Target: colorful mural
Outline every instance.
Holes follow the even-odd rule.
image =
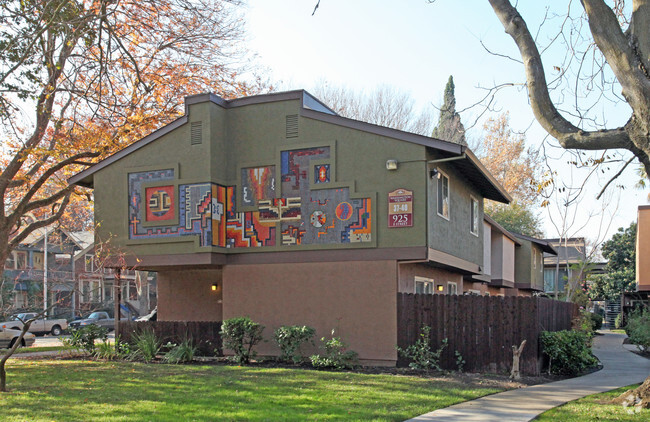
[[[352,198],[349,188],[313,189],[313,185],[331,183],[331,164],[321,162],[330,158],[330,147],[320,147],[281,151],[281,198],[276,193],[276,166],[241,168],[241,205],[250,210],[238,213],[235,187],[206,183],[176,185],[160,183],[175,180],[174,170],[129,173],[129,239],[149,239],[192,235],[199,237],[199,245],[227,248],[243,248],[276,246],[276,231],[280,230],[280,244],[286,246],[372,242],[372,214],[370,198]]]
[[[269,166],[267,167],[247,168],[241,169],[242,177],[242,206],[256,206],[260,200],[272,198],[275,198],[275,166]]]

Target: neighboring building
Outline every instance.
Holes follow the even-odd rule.
[[[544,292],[544,262],[543,258],[544,254],[552,255],[558,253],[548,241],[534,238],[529,236],[513,233],[521,244],[516,250],[515,259],[515,286],[519,291],[519,295],[527,295],[538,294]]]
[[[396,360],[397,292],[462,294],[466,277],[481,276],[484,263],[483,199],[508,202],[510,197],[465,146],[340,117],[303,90],[226,101],[212,94],[187,97],[185,116],[70,179],[71,183],[95,188],[95,220],[101,223],[98,236],[114,235],[113,244],[127,252],[127,264],[158,273],[159,320],[220,320],[245,314],[267,326],[267,335],[282,324],[308,324],[317,329],[317,336],[327,336],[334,328],[367,363],[393,365]],[[261,346],[260,354],[274,354],[278,352],[270,341]]]
[[[580,277],[579,283],[582,284],[586,278],[586,272],[577,269],[578,266],[585,263],[587,259],[585,239],[580,236],[575,238],[563,238],[545,239],[557,252],[557,254],[544,253],[544,292],[550,295],[557,293],[561,295],[565,292],[566,286],[570,279],[573,281],[576,277]]]
[[[48,304],[52,307],[50,315],[63,318],[70,318],[101,308],[112,309],[113,297],[113,270],[100,268],[95,257],[94,233],[90,231],[71,232],[59,227],[52,226],[32,233],[11,253],[5,264],[2,294],[2,311],[7,312],[27,311],[43,309],[43,303],[45,295],[43,284],[47,283]],[[144,283],[145,293],[144,301],[137,293],[134,271],[126,271],[122,273],[123,297],[137,309],[144,302],[146,313],[156,305],[155,279],[150,278]]]
[[[637,291],[632,293],[626,293],[622,295],[622,311],[626,314],[639,307],[645,306],[650,308],[650,258],[650,219],[650,205],[642,205],[638,207],[637,225],[636,246],[636,279]]]

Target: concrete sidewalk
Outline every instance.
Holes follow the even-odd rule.
[[[622,344],[626,335],[601,330],[602,335],[594,338],[593,352],[604,366],[602,370],[580,377],[503,392],[434,411],[409,420],[412,421],[457,421],[506,422],[529,421],[545,411],[571,401],[590,395],[641,382],[650,374],[650,361],[631,352]]]

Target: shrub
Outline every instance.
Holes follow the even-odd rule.
[[[71,337],[63,340],[64,345],[83,351],[89,355],[94,355],[96,346],[94,341],[98,340],[102,340],[102,342],[106,342],[107,338],[108,330],[107,328],[92,324],[76,328],[71,328]]]
[[[302,362],[304,359],[300,351],[301,344],[311,341],[313,345],[313,338],[315,334],[315,329],[307,326],[282,326],[274,331],[274,339],[278,345],[281,351],[280,361],[288,362],[292,362],[296,364]]]
[[[549,357],[549,372],[562,375],[576,375],[588,368],[596,365],[598,361],[591,352],[590,344],[591,338],[586,332],[565,330],[554,332],[541,332],[540,337],[543,352]]]
[[[161,342],[152,330],[148,329],[137,333],[132,338],[132,347],[133,349],[129,357],[132,360],[142,360],[146,362],[150,362],[155,359],[160,350]]]
[[[185,362],[191,362],[193,359],[197,349],[193,344],[191,339],[186,339],[177,345],[172,343],[168,343],[164,346],[170,350],[164,355],[163,360],[164,362],[173,364],[177,364]]]
[[[650,351],[650,310],[638,310],[628,315],[626,328],[625,329],[631,343],[636,345],[642,352]]]
[[[224,348],[230,349],[235,353],[233,360],[240,364],[248,364],[251,358],[255,358],[256,354],[251,348],[263,340],[262,333],[265,327],[262,325],[253,321],[248,317],[236,317],[223,321],[220,334],[222,338]]]
[[[325,355],[312,355],[310,359],[313,366],[318,369],[327,368],[340,369],[352,369],[358,365],[358,355],[355,351],[347,350],[347,344],[343,342],[341,338],[334,336],[335,330],[331,331],[332,338],[328,340],[324,337],[320,339],[324,343]]]
[[[593,313],[589,312],[588,314],[591,320],[593,330],[599,330],[602,328],[603,322],[603,316],[597,313]]]
[[[112,360],[128,358],[131,354],[130,346],[128,343],[116,341],[115,343],[111,343],[105,340],[100,343],[96,345],[96,349],[94,353],[94,357],[98,359]]]
[[[618,314],[615,319],[615,328],[618,329],[624,327],[624,319],[623,314],[622,312]]]
[[[409,367],[421,370],[430,370],[432,369],[441,370],[439,365],[440,357],[444,349],[447,345],[447,339],[443,339],[441,346],[437,350],[433,351],[431,344],[430,335],[431,327],[423,325],[420,331],[419,337],[415,344],[409,346],[405,349],[398,348],[398,352],[404,357],[410,359]],[[461,355],[460,360],[463,360]]]

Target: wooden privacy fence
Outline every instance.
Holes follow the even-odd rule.
[[[519,363],[522,374],[538,375],[541,371],[542,355],[539,343],[539,334],[543,331],[555,331],[571,329],[572,320],[578,316],[578,308],[575,304],[534,297],[459,296],[452,295],[409,294],[399,293],[397,310],[398,324],[398,346],[403,349],[415,343],[419,336],[422,325],[431,326],[431,341],[434,349],[438,348],[444,338],[448,339],[448,345],[441,357],[441,366],[445,369],[456,369],[457,350],[465,361],[464,370],[482,372],[502,372],[511,370],[512,360],[512,345],[518,346],[524,340],[528,340]],[[409,361],[400,356],[398,365],[407,365]]]
[[[144,322],[126,321],[120,323],[120,337],[122,341],[131,342],[134,335],[145,330],[152,330],[164,345],[168,342],[178,344],[186,339],[191,338],[199,353],[205,356],[222,356],[223,354],[221,338],[219,333],[221,328],[221,322],[201,321],[150,321]]]

